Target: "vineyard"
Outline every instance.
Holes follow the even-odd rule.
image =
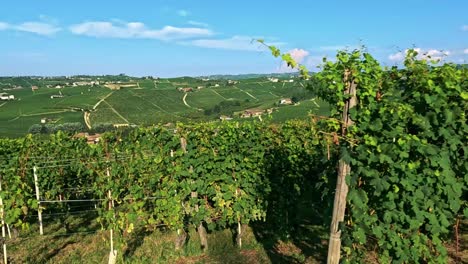
[[[81,132],[103,125],[132,125],[147,126],[160,123],[197,122],[219,120],[222,115],[239,120],[244,110],[255,109],[264,111],[271,109],[269,115],[276,123],[295,118],[305,119],[309,111],[322,114],[328,114],[328,105],[315,97],[313,93],[307,90],[303,82],[297,78],[280,79],[277,83],[269,81],[266,77],[236,81],[235,85],[221,79],[205,81],[199,78],[188,77],[165,79],[154,79],[120,76],[114,77],[127,84],[119,90],[110,90],[104,82],[108,77],[89,76],[85,82],[75,78],[63,79],[58,77],[43,79],[34,79],[27,77],[0,77],[0,91],[14,96],[16,100],[0,101],[0,137],[24,137],[28,132],[33,134],[39,131],[53,133],[55,128],[71,123],[79,126],[77,130]],[[286,98],[294,98],[299,104],[279,105],[280,100]],[[189,92],[178,91],[182,88],[188,88]],[[39,88],[32,92],[31,85]],[[95,81],[101,84],[89,84]]]
[[[369,258],[369,252],[374,252],[379,263],[447,263],[446,242],[455,239],[458,247],[459,221],[468,216],[467,202],[468,164],[468,127],[466,117],[468,109],[468,71],[451,64],[428,64],[427,60],[418,60],[416,51],[409,51],[404,69],[382,67],[369,54],[357,51],[338,53],[336,62],[325,61],[322,72],[316,76],[323,84],[316,93],[333,107],[329,117],[313,115],[306,121],[291,121],[278,125],[256,122],[219,122],[196,124],[177,124],[174,130],[158,126],[105,134],[97,145],[88,145],[86,141],[60,132],[47,138],[37,138],[29,135],[21,139],[0,139],[0,175],[3,228],[15,227],[25,231],[44,214],[70,215],[84,210],[69,204],[86,206],[95,213],[101,229],[109,231],[102,246],[111,250],[109,258],[125,261],[122,252],[128,248],[129,238],[137,230],[164,230],[175,233],[174,250],[184,249],[189,228],[196,228],[202,250],[210,248],[207,234],[215,230],[233,229],[237,246],[242,247],[244,226],[265,222],[274,227],[277,235],[287,238],[295,234],[301,219],[298,210],[304,206],[315,209],[317,223],[328,228],[332,220],[341,238],[341,259],[347,263],[360,263]],[[342,218],[334,223],[333,198],[344,185],[346,189]],[[336,171],[346,168],[341,182]],[[280,56],[279,51],[272,47],[273,55]]]
[[[320,136],[310,123],[297,121],[280,126],[270,126],[259,123],[215,123],[192,126],[179,125],[175,131],[162,128],[139,129],[127,135],[107,135],[99,145],[88,145],[83,139],[73,139],[60,133],[40,142],[30,137],[22,139],[2,141],[2,148],[5,158],[2,162],[2,177],[4,216],[7,225],[28,228],[28,214],[71,214],[75,213],[66,204],[75,203],[97,205],[98,220],[105,230],[115,230],[116,243],[125,244],[125,237],[136,228],[144,227],[150,229],[162,227],[181,233],[182,239],[175,245],[182,248],[186,227],[196,226],[202,235],[208,231],[230,227],[239,232],[238,243],[242,243],[241,225],[268,218],[275,219],[278,223],[291,221],[294,217],[295,206],[301,194],[302,185],[323,181],[326,177],[319,170],[320,164],[330,162],[319,145],[324,143],[319,140]],[[280,197],[275,204],[267,204],[271,196]],[[310,179],[301,176],[310,175]],[[273,212],[267,216],[267,210]]]

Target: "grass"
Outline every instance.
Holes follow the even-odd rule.
[[[176,252],[174,248],[175,233],[164,229],[148,230],[137,228],[130,234],[125,235],[125,244],[114,243],[118,252],[118,263],[205,263],[209,264],[222,263],[242,264],[257,263],[304,263],[313,264],[326,262],[328,228],[322,226],[314,225],[306,219],[289,239],[277,239],[272,228],[267,228],[262,222],[243,227],[243,246],[241,250],[235,245],[233,232],[228,229],[215,231],[208,234],[209,249],[205,252],[201,249],[198,234],[194,228],[189,229],[188,239],[184,248]],[[19,238],[6,239],[10,263],[106,263],[110,251],[109,232],[101,230],[95,219],[95,215],[89,213],[81,217],[71,216],[45,221],[45,236],[39,236],[37,224],[33,224],[28,231],[20,232]],[[460,231],[461,237],[458,255],[453,241],[447,245],[450,258],[448,263],[468,263],[468,221],[464,220]],[[366,263],[378,263],[375,259],[375,253],[369,252]],[[64,227],[65,222],[68,226],[68,231]],[[63,235],[70,232],[72,235]]]
[[[198,234],[194,228],[189,229],[188,240],[183,250],[177,251],[174,248],[175,233],[162,229],[151,231],[140,228],[125,237],[126,244],[115,244],[119,250],[118,255],[118,263],[319,263],[323,256],[323,249],[315,251],[309,247],[309,243],[318,241],[321,248],[324,241],[319,238],[305,238],[300,244],[295,240],[286,241],[276,240],[260,228],[243,226],[243,248],[239,249],[234,243],[234,236],[232,231],[228,229],[215,231],[208,234],[209,249],[205,252],[201,249]],[[39,235],[37,225],[33,224],[30,230],[20,233],[19,238],[7,239],[8,254],[9,260],[13,263],[106,263],[110,250],[109,231],[101,231],[92,213],[81,217],[71,216],[61,219],[56,219],[45,223],[44,237]],[[302,239],[304,235],[312,234],[305,231],[298,239]],[[323,230],[310,227],[311,232]],[[64,229],[64,222],[67,222],[68,230]],[[70,232],[72,235],[63,235]]]

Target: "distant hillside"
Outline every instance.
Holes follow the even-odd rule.
[[[14,137],[23,135],[30,131],[54,131],[58,128],[78,124],[89,129],[106,125],[113,126],[167,124],[166,123],[207,121],[225,119],[249,120],[263,115],[277,123],[294,118],[307,118],[309,110],[325,116],[328,112],[328,106],[315,99],[314,88],[307,90],[303,82],[291,77],[298,74],[287,74],[214,75],[207,78],[182,77],[166,79],[151,76],[143,77],[130,77],[125,75],[109,76],[32,77],[0,77],[0,92],[14,96],[14,100],[0,100],[0,137],[5,136]],[[275,77],[281,80],[269,80],[265,77]],[[227,79],[236,80],[230,83]],[[313,82],[307,83],[313,86]]]
[[[239,80],[246,79],[259,78],[266,77],[287,78],[295,77],[300,76],[298,72],[295,72],[291,73],[279,73],[259,74],[254,74],[256,73],[249,74],[229,75],[217,75],[201,76],[201,78],[220,79],[224,79]]]

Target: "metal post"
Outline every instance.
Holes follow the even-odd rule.
[[[37,170],[36,166],[33,167],[34,177],[35,187],[36,197],[38,205],[38,217],[39,221],[40,235],[43,235],[43,229],[42,214],[42,210],[40,196],[39,187],[38,183]]]

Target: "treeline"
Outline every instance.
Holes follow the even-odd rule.
[[[48,123],[50,124],[35,124],[30,127],[28,131],[28,133],[35,134],[52,134],[56,133],[60,131],[67,133],[76,133],[81,132],[85,129],[82,123],[78,122],[74,122],[72,123],[54,124]]]
[[[80,132],[99,133],[118,131],[131,130],[135,128],[131,126],[127,127],[116,127],[112,124],[108,123],[102,123],[94,125],[91,129],[85,128],[83,124],[79,122],[71,122],[73,123],[52,124],[54,123],[40,124],[34,124],[29,128],[28,133],[33,134],[52,134],[56,133],[60,131],[64,133],[71,134],[75,134]]]
[[[222,101],[211,108],[210,108],[204,110],[204,114],[208,116],[213,115],[231,115],[234,113],[232,112],[240,111],[248,106],[250,102],[247,98],[244,102],[237,100],[228,100]]]

